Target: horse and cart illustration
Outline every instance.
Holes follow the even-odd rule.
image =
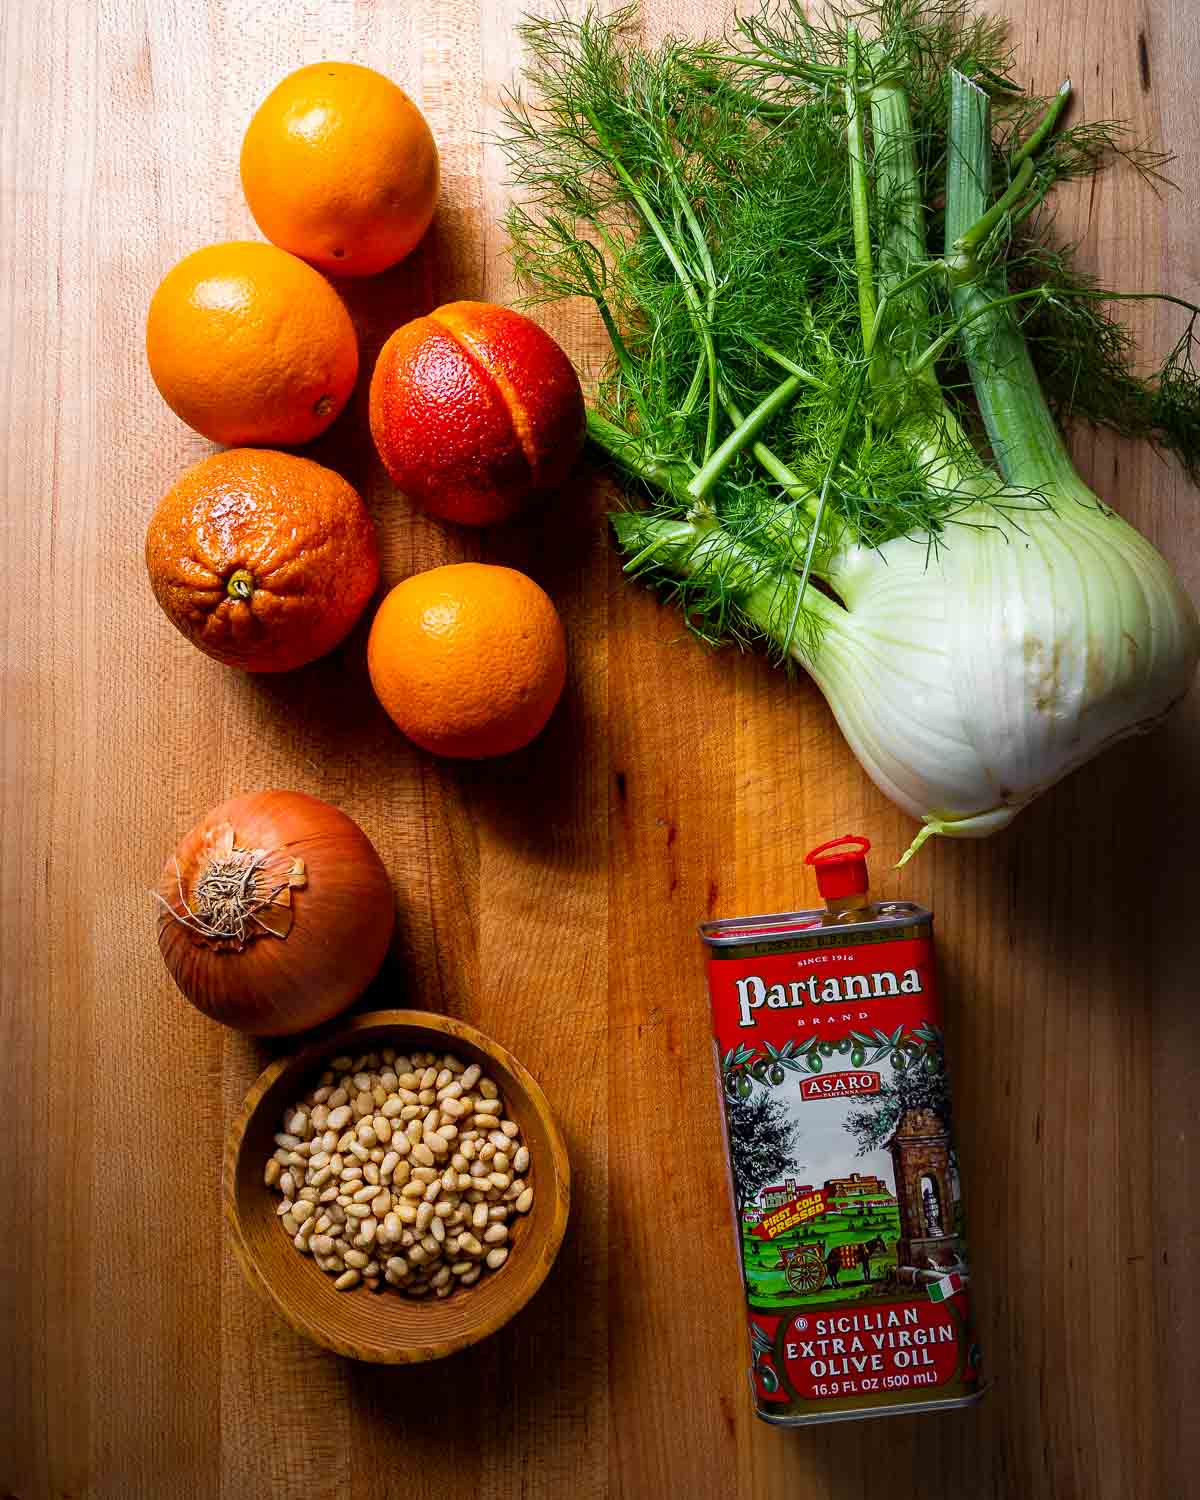
[[[863,1284],[872,1282],[871,1260],[873,1256],[886,1254],[889,1248],[881,1236],[876,1238],[835,1245],[827,1249],[821,1240],[809,1241],[793,1247],[781,1247],[780,1256],[776,1269],[782,1270],[791,1289],[799,1293],[814,1293],[827,1284],[833,1287],[841,1286],[840,1275],[858,1270]]]

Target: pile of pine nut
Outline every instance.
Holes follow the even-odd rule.
[[[466,1065],[454,1055],[419,1052],[405,1057],[387,1048],[358,1058],[336,1057],[311,1092],[286,1112],[264,1175],[266,1185],[283,1196],[276,1212],[296,1248],[335,1278],[336,1289],[389,1284],[409,1295],[445,1297],[505,1265],[513,1216],[527,1214],[533,1202],[529,1154],[515,1122],[505,1117],[499,1089],[477,1064]]]

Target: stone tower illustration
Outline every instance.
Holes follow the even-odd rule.
[[[961,1244],[955,1232],[954,1200],[951,1189],[948,1134],[940,1117],[929,1109],[910,1109],[903,1113],[887,1146],[893,1160],[901,1235],[896,1246],[899,1266],[950,1266],[961,1258]]]

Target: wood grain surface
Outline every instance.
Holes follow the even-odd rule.
[[[381,530],[387,583],[443,561],[482,557],[523,567],[551,591],[566,619],[573,661],[566,701],[539,743],[498,766],[444,765],[411,749],[373,702],[360,629],[333,658],[275,681],[228,672],[194,652],[154,608],[140,555],[147,516],[182,467],[209,451],[158,400],[142,355],[145,305],[163,271],[196,245],[255,233],[237,182],[239,140],[255,104],[288,69],[328,56],[368,63],[395,77],[424,109],[442,150],[444,188],[433,231],[398,270],[346,288],[367,366],[392,327],[450,297],[508,298],[502,163],[486,135],[518,59],[517,0],[8,0],[0,9],[0,329],[3,333],[3,953],[0,965],[0,1496],[95,1500],[362,1496],[649,1497],[845,1500],[1134,1500],[1195,1494],[1200,1332],[1195,1102],[1200,924],[1190,912],[1200,738],[1197,695],[1154,737],[1109,753],[985,844],[934,842],[902,879],[884,872],[914,832],[858,771],[817,692],[749,656],[705,654],[650,597],[624,581],[605,537],[605,483],[582,471],[553,516],[476,536],[417,517],[392,494],[369,447],[362,396],[312,450],[361,486]],[[363,1004],[423,1006],[468,1019],[509,1047],[543,1085],[565,1129],[574,1175],[573,1218],[559,1263],[530,1307],[488,1343],[421,1370],[358,1366],[299,1339],[244,1283],[225,1236],[219,1203],[222,1140],[248,1084],[272,1053],[195,1016],[170,986],[156,951],[150,885],[173,842],[207,807],[236,792],[293,785],[339,803],[369,831],[393,875],[401,920],[388,968]],[[791,906],[811,896],[799,859],[810,844],[850,827],[877,842],[880,886],[932,903],[938,919],[980,1320],[994,1387],[978,1410],[788,1432],[753,1419],[714,1101],[698,918]],[[1087,234],[1086,259],[1122,286],[1200,293],[1200,14],[1193,0],[1004,0],[1023,37],[1022,76],[1045,90],[1069,74],[1089,115],[1121,114],[1177,152],[1178,191],[1155,194],[1124,171],[1062,208],[1065,232]],[[1083,434],[1075,448],[1088,480],[1156,541],[1200,597],[1200,498],[1172,465],[1139,448]],[[718,25],[721,0],[647,0],[648,33]],[[601,349],[591,319],[571,309],[547,320],[588,372]],[[1160,352],[1179,328],[1175,314],[1141,304],[1138,334]]]

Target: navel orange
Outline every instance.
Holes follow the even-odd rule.
[[[392,480],[423,510],[458,523],[485,525],[512,517],[532,501],[562,484],[579,455],[584,440],[585,408],[578,377],[566,353],[540,325],[507,306],[462,300],[442,306],[398,329],[381,350],[371,382],[369,416],[373,439]]]
[[[408,255],[424,234],[434,213],[438,184],[438,154],[422,113],[401,89],[376,71],[352,63],[326,62],[303,67],[287,76],[262,103],[248,127],[241,154],[241,176],[246,199],[260,230],[273,242],[334,275],[361,276],[377,273]]]
[[[173,624],[199,648],[220,662],[250,671],[274,672],[292,669],[322,656],[340,642],[361,615],[378,582],[378,547],[372,522],[357,492],[335,472],[299,456],[263,449],[236,449],[214,454],[189,469],[161,501],[150,522],[144,552],[155,597]]]
[[[206,247],[187,256],[166,275],[151,300],[147,325],[147,351],[152,375],[163,397],[181,419],[210,440],[227,445],[296,445],[309,441],[329,426],[344,406],[358,373],[357,341],[349,314],[334,289],[310,265],[274,246],[257,242],[229,242]]]
[[[377,697],[399,728],[418,745],[441,756],[480,759],[511,752],[529,743],[545,726],[562,692],[566,669],[565,637],[559,615],[546,593],[526,575],[507,567],[469,563],[440,567],[411,576],[390,591],[375,616],[368,643],[368,668]]]

